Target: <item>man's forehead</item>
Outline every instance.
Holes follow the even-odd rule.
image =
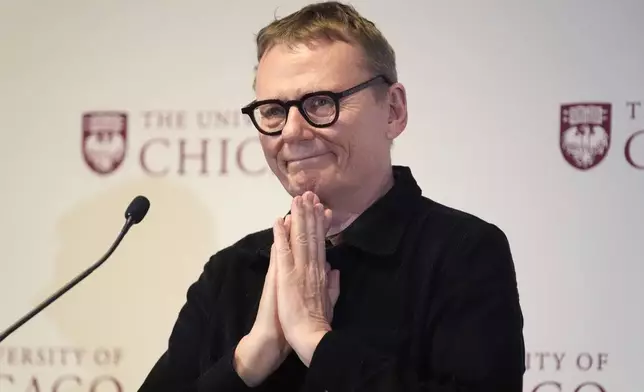
[[[286,83],[263,85],[257,89],[256,93],[258,99],[271,99],[275,98],[284,100],[297,99],[306,94],[318,91],[339,91],[343,89],[339,87],[339,82],[321,78],[298,82],[299,79],[291,79]]]
[[[361,58],[360,51],[353,46],[340,41],[335,42],[307,43],[293,45],[281,44],[276,45],[267,50],[257,66],[255,84],[258,99],[266,98],[294,99],[311,92],[323,90],[339,91],[350,86],[354,79],[360,79],[364,73]]]

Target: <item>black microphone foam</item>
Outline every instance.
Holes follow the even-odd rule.
[[[0,343],[12,333],[68,291],[98,268],[108,259],[118,246],[126,234],[133,225],[139,223],[144,218],[148,211],[150,206],[149,200],[143,196],[137,196],[132,201],[126,210],[125,215],[126,221],[119,234],[103,257],[48,298],[41,303],[35,308],[12,325],[5,331],[0,334]]]
[[[146,197],[139,195],[134,198],[131,202],[127,208],[125,212],[125,218],[132,220],[133,224],[137,224],[144,218],[148,211],[150,206],[150,202]]]

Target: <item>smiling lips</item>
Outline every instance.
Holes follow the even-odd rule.
[[[286,166],[295,165],[293,164],[300,165],[304,165],[317,163],[320,159],[324,158],[329,153],[323,153],[321,154],[313,155],[299,158],[295,159],[289,159],[285,160],[286,164]]]

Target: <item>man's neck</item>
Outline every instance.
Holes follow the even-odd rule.
[[[368,184],[364,183],[356,188],[349,197],[343,197],[339,200],[331,201],[328,205],[332,212],[332,220],[327,236],[334,236],[344,230],[360,216],[363,212],[390,190],[394,183],[391,165],[388,170],[384,171],[380,176],[374,176],[373,181]]]

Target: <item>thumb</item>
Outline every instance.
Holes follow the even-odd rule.
[[[262,300],[266,297],[267,298],[275,298],[276,288],[277,265],[276,256],[277,251],[274,243],[271,248],[271,251],[268,269],[265,276],[265,280],[262,293]]]
[[[333,307],[336,304],[340,294],[340,270],[331,270],[328,277],[329,279],[328,291]]]
[[[329,209],[325,209],[324,214],[324,223],[323,225],[324,229],[324,233],[327,234],[330,228],[332,219],[332,210]]]
[[[291,216],[289,213],[284,220],[284,226],[285,230],[286,238],[288,241],[290,239],[291,223]]]

